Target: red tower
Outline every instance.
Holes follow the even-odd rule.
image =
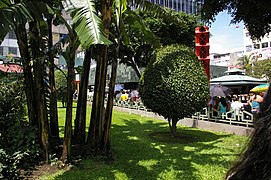
[[[203,64],[204,68],[208,78],[209,81],[210,79],[210,65],[209,48],[210,48],[209,43],[209,28],[206,26],[195,27],[195,48],[196,54]]]

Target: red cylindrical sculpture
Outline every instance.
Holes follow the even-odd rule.
[[[195,50],[196,54],[203,64],[204,68],[209,80],[210,80],[210,65],[209,48],[210,48],[209,41],[209,28],[206,26],[195,27]]]

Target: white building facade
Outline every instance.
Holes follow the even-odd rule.
[[[10,56],[19,57],[20,55],[20,54],[17,42],[16,34],[13,32],[9,32],[11,33],[8,33],[1,44],[0,49],[0,55],[5,56]]]
[[[245,27],[244,30],[243,36],[244,42],[244,54],[247,56],[251,56],[251,59],[262,60],[271,59],[271,34],[267,34],[259,41],[255,40],[255,41],[252,40],[247,29]]]
[[[149,1],[160,5],[164,7],[167,7],[177,12],[182,11],[182,12],[186,12],[188,14],[198,14],[200,8],[202,3],[201,2],[197,2],[194,0],[149,0]]]

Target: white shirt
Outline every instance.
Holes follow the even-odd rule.
[[[231,108],[234,112],[235,115],[238,115],[243,107],[243,104],[242,103],[238,101],[233,101],[235,102],[231,103]]]

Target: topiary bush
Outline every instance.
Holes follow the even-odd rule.
[[[145,106],[155,112],[167,119],[168,119],[171,132],[174,136],[176,132],[176,125],[179,120],[185,117],[190,116],[196,112],[202,110],[202,108],[206,106],[209,95],[209,88],[207,76],[200,61],[195,54],[193,50],[185,46],[175,45],[171,45],[162,48],[156,52],[156,58],[151,61],[145,69],[139,82],[139,90],[140,96]]]
[[[67,70],[58,70],[56,71],[55,72],[55,81],[57,93],[57,100],[62,101],[62,105],[64,108],[66,103],[67,89]]]

